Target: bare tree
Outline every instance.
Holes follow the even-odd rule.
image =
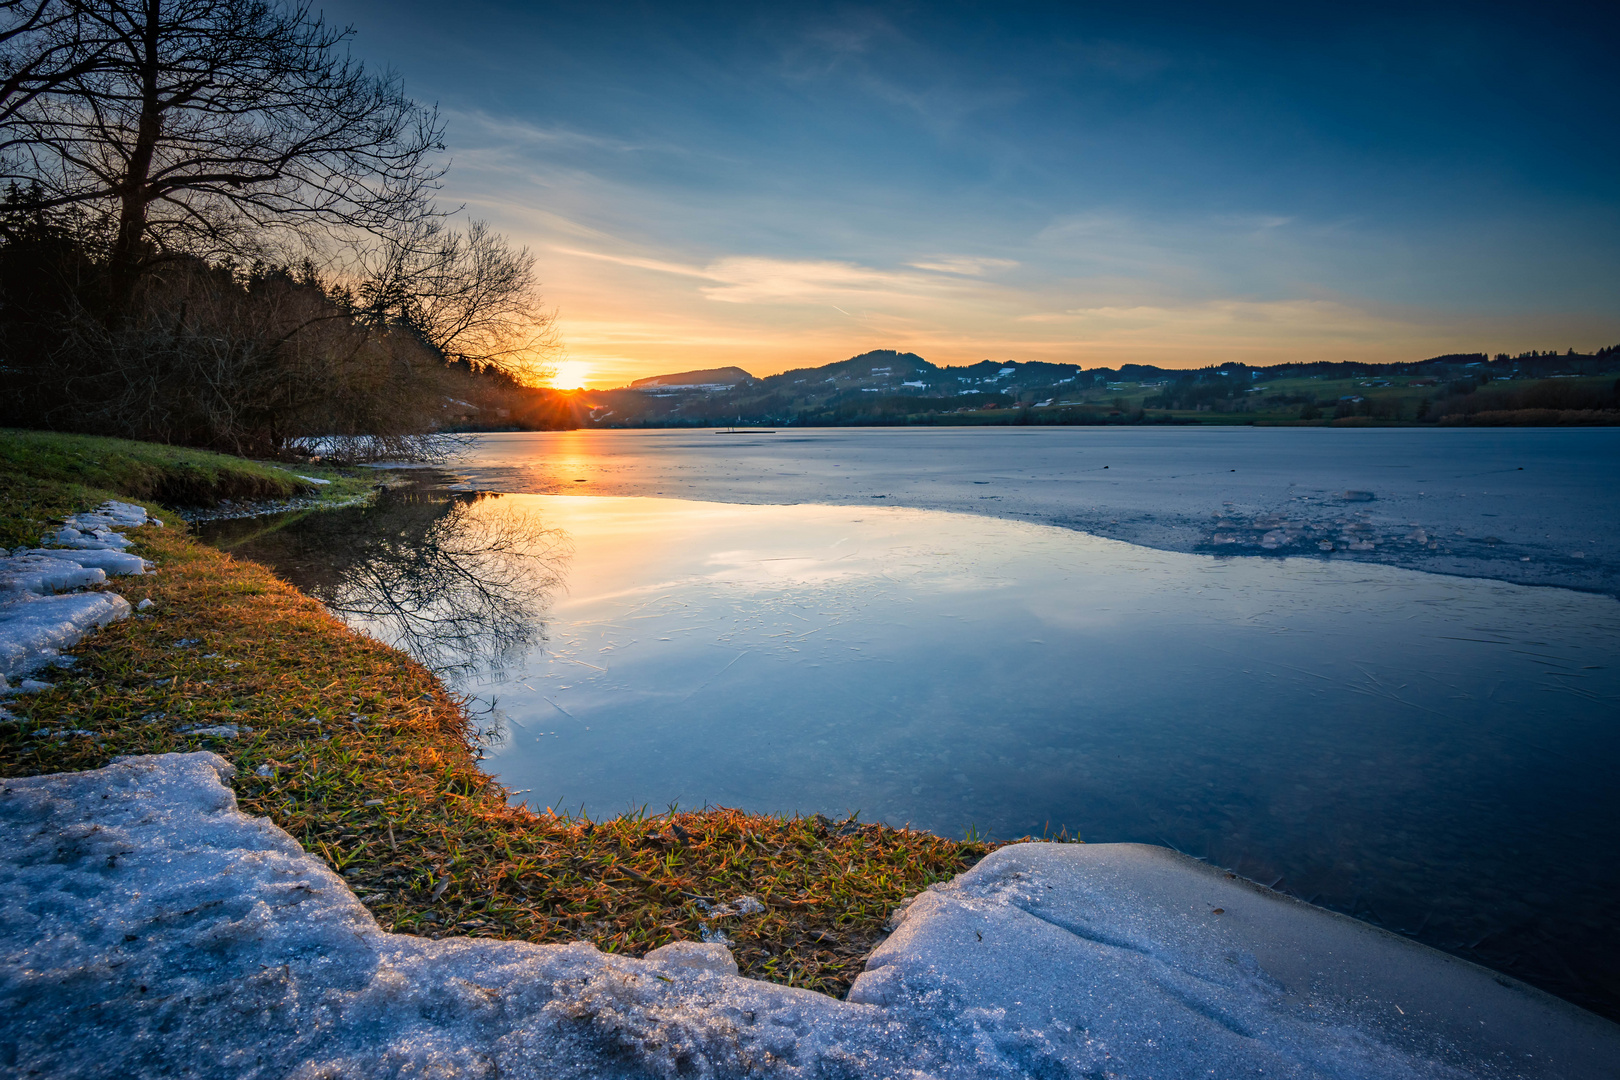
[[[468,399],[508,394],[540,374],[555,343],[554,320],[539,298],[532,257],[480,222],[452,231],[434,200],[441,173],[442,129],[436,112],[410,101],[392,73],[372,74],[344,51],[351,29],[327,25],[305,0],[0,0],[0,183],[11,182],[0,202],[0,360],[14,391],[0,416],[259,454],[318,449],[354,457],[435,455],[467,419]],[[287,268],[317,251],[332,255],[338,277],[320,282],[313,263]]]
[[[437,216],[432,200],[442,170],[434,157],[444,147],[438,114],[408,99],[393,73],[373,74],[341,49],[353,30],[327,25],[304,1],[288,6],[266,0],[86,0],[71,5],[74,18],[17,37],[45,42],[59,39],[108,45],[66,77],[38,90],[0,121],[0,135],[14,147],[9,179],[39,185],[41,209],[80,205],[95,210],[104,236],[115,308],[128,304],[140,275],[154,260],[181,254],[211,257],[258,254],[276,235],[326,232],[405,236]]]
[[[557,346],[554,315],[543,306],[534,272],[534,260],[527,249],[513,249],[505,238],[480,221],[471,222],[465,232],[447,230],[438,220],[424,220],[409,236],[395,237],[372,247],[361,259],[357,306],[372,323],[408,328],[449,359],[461,361],[475,368],[491,367],[530,383],[546,375],[546,362]]]

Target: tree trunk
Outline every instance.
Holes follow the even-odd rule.
[[[145,24],[142,29],[140,67],[141,89],[141,109],[135,141],[124,175],[117,190],[120,201],[119,226],[109,261],[111,313],[115,318],[127,312],[140,277],[149,201],[148,182],[156,145],[161,131],[162,117],[159,110],[158,91],[161,0],[146,0],[144,6]]]

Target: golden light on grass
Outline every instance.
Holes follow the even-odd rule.
[[[564,360],[557,364],[556,371],[549,382],[552,387],[559,390],[575,390],[584,389],[586,382],[592,374],[592,367],[588,362],[577,360]]]

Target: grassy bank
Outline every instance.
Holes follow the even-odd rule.
[[[989,846],[874,825],[769,817],[722,809],[595,822],[508,806],[504,792],[480,770],[463,707],[429,672],[402,654],[356,634],[265,569],[191,541],[176,521],[173,527],[132,530],[138,551],[160,565],[157,575],[113,583],[129,600],[153,599],[149,613],[98,631],[73,652],[78,662],[47,691],[6,701],[16,720],[0,724],[0,774],[25,775],[100,767],[116,755],[211,749],[238,766],[234,785],[244,811],[268,816],[343,874],[385,927],[409,933],[595,942],[600,948],[636,954],[677,939],[697,940],[705,927],[727,933],[743,973],[838,994],[847,988],[899,900],[972,865]],[[62,514],[94,505],[109,489],[35,478],[29,502],[0,504],[0,526],[21,535],[45,507]],[[763,913],[713,916],[707,909],[747,894],[764,903]],[[187,728],[236,727],[236,737],[188,732]]]
[[[213,507],[225,501],[249,502],[315,496],[336,502],[364,495],[376,478],[365,471],[302,467],[296,470],[206,451],[92,436],[0,428],[0,547],[34,544],[49,521],[112,497],[139,502],[152,507]],[[323,484],[310,483],[308,477],[327,482]]]

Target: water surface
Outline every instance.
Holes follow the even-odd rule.
[[[1164,550],[1295,554],[1620,593],[1620,428],[1477,428],[1011,427],[783,428],[771,434],[683,429],[497,433],[479,436],[454,465],[474,489],[543,494],[653,495],[739,503],[886,504],[957,511],[1060,525]]]

